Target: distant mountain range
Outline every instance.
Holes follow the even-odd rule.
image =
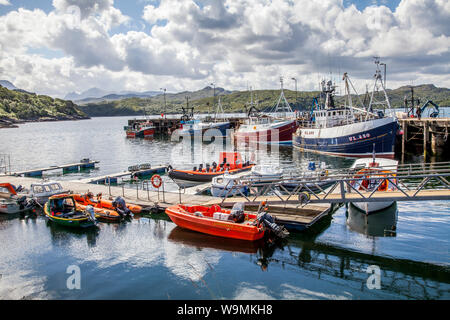
[[[107,91],[97,88],[92,88],[80,93],[72,92],[67,94],[64,98],[64,100],[70,100],[75,102],[79,104],[93,103],[103,101],[112,101],[135,97],[142,98],[151,97],[156,95],[161,94],[161,91],[147,91],[143,92],[129,91],[125,91],[115,92]]]
[[[1,86],[6,88],[10,90],[14,90],[19,89],[13,85],[10,81],[6,80],[0,80],[0,84]]]
[[[92,117],[99,116],[122,116],[150,114],[173,114],[182,112],[182,107],[186,106],[186,97],[189,97],[189,106],[194,107],[196,113],[214,113],[220,96],[224,112],[246,112],[251,98],[249,91],[230,91],[220,87],[214,88],[208,86],[196,91],[184,91],[176,93],[166,93],[165,98],[161,91],[149,91],[143,92],[121,91],[117,93],[111,93],[94,87],[80,94],[74,93],[66,95],[65,100],[35,94],[19,89],[7,80],[0,80],[0,87],[3,91],[0,97],[0,119],[29,120],[47,117],[55,119],[63,119],[67,114],[68,117],[81,118],[87,115]],[[421,105],[430,100],[442,107],[450,107],[450,89],[436,87],[433,83],[414,86],[414,97],[420,99]],[[297,110],[310,110],[313,98],[319,95],[319,91],[302,91],[284,90],[285,96],[293,108]],[[257,104],[258,110],[269,111],[276,103],[280,94],[279,89],[253,91],[253,99]],[[386,90],[393,108],[404,108],[404,97],[411,98],[411,86],[403,86],[395,89]],[[336,102],[340,104],[344,101],[344,96],[336,96]],[[70,97],[76,97],[80,98],[87,95],[91,97],[73,101]],[[360,99],[364,101],[365,94],[361,94]],[[354,101],[358,101],[354,95]]]
[[[130,98],[112,101],[105,101],[93,103],[79,104],[79,108],[90,116],[121,116],[134,115],[170,113],[181,113],[181,108],[186,105],[186,97],[189,97],[189,105],[195,107],[196,113],[214,112],[218,101],[218,97],[220,97],[224,112],[246,112],[250,101],[250,91],[229,91],[222,88],[215,88],[215,98],[214,95],[214,88],[206,87],[197,91],[188,91],[166,94],[166,107],[164,104],[164,98],[162,94],[153,97],[141,98]],[[429,100],[433,101],[442,107],[450,107],[450,89],[446,88],[439,88],[431,84],[414,86],[414,95],[416,99],[419,98],[422,104]],[[319,91],[300,91],[284,90],[285,97],[294,109],[299,110],[310,110],[313,98],[319,95]],[[280,93],[279,88],[274,90],[257,90],[253,91],[253,100],[257,102],[259,110],[268,111],[275,105],[279,97]],[[405,95],[410,100],[410,86],[405,86],[392,90],[386,90],[393,108],[403,108]],[[343,96],[337,96],[336,100],[338,104],[343,103]],[[361,94],[360,98],[363,102],[365,94]]]

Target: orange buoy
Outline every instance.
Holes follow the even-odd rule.
[[[152,185],[156,188],[157,188],[157,189],[161,187],[162,183],[162,178],[158,175],[156,174],[152,176],[151,181]]]

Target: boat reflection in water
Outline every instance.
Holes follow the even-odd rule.
[[[351,204],[348,205],[347,216],[347,224],[350,229],[370,237],[381,237],[396,236],[396,230],[398,211],[396,201],[392,205],[385,209],[374,214],[368,215],[363,212]]]
[[[78,239],[86,237],[87,243],[90,248],[95,247],[97,242],[97,238],[100,232],[100,228],[91,228],[85,229],[69,228],[53,223],[50,221],[46,221],[46,224],[50,231],[51,238],[53,245],[63,247],[69,242],[73,242],[74,238]]]
[[[177,226],[170,233],[168,237],[169,241],[198,248],[204,248],[215,249],[225,251],[246,253],[250,254],[254,254],[264,245],[263,241],[248,241],[218,237],[200,233],[182,228]]]

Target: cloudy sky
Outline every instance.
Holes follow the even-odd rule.
[[[279,77],[284,76],[286,88],[294,89],[294,76],[297,80],[299,90],[317,89],[320,78],[331,77],[339,84],[342,73],[347,72],[360,89],[370,82],[374,72],[373,56],[381,56],[388,69],[387,86],[392,89],[402,85],[429,83],[442,87],[450,87],[450,1],[444,0],[203,0],[0,0],[0,79],[5,79],[26,90],[61,97],[72,91],[80,92],[95,87],[111,91],[132,90],[136,91],[159,90],[162,86],[170,92],[200,89],[213,82],[218,86],[234,90],[279,88]]]

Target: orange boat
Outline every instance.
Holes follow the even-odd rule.
[[[247,161],[245,164],[242,160],[241,154],[238,152],[221,152],[220,155],[219,164],[213,163],[212,165],[206,164],[204,168],[202,163],[199,168],[195,167],[191,170],[181,170],[173,169],[169,166],[169,176],[177,185],[184,187],[188,187],[209,182],[211,182],[214,177],[221,175],[225,173],[234,174],[251,169],[255,165]]]
[[[120,222],[121,220],[121,216],[114,210],[113,210],[102,208],[93,207],[95,215],[95,218],[100,221],[109,222]],[[77,203],[77,208],[85,212],[87,205],[83,205],[78,202]]]
[[[113,205],[112,206],[113,201],[109,200],[102,199],[102,198],[101,194],[98,194],[98,195],[94,197],[92,193],[88,193],[84,194],[74,194],[74,199],[79,203],[85,205],[90,205],[94,207],[95,208],[99,208],[111,210],[115,211]],[[142,207],[138,205],[130,204],[126,204],[126,207],[134,214],[138,214],[142,211]]]
[[[166,213],[175,224],[181,227],[195,231],[216,236],[252,241],[261,239],[264,235],[264,230],[262,226],[255,225],[257,220],[257,214],[243,213],[244,217],[242,222],[235,222],[230,219],[231,210],[224,209],[217,205],[209,206],[189,206],[180,204],[166,208]]]

